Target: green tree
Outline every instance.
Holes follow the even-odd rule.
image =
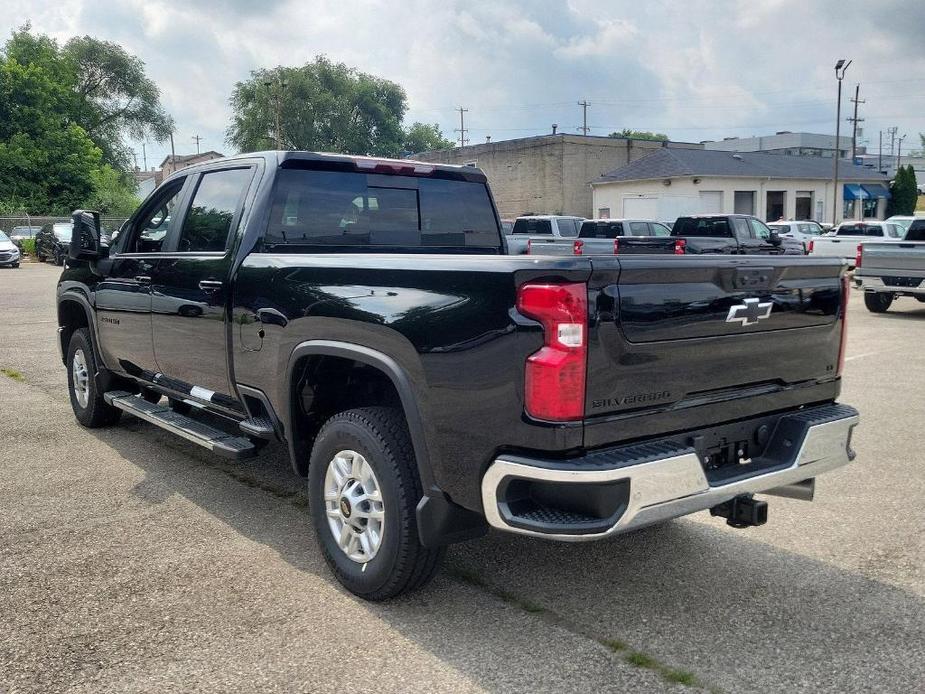
[[[93,189],[92,173],[101,166],[102,153],[81,127],[69,121],[67,107],[71,92],[53,79],[54,75],[36,63],[25,65],[11,57],[0,55],[0,203],[4,208],[49,213],[62,213],[84,204]]]
[[[405,131],[404,140],[402,147],[403,151],[414,153],[429,151],[450,149],[455,146],[454,142],[445,138],[438,124],[427,124],[419,122],[415,122]]]
[[[621,132],[612,132],[607,136],[611,138],[617,138],[636,139],[656,141],[666,141],[669,139],[667,135],[648,131],[641,131],[624,128]]]
[[[280,66],[270,70],[254,70],[247,81],[237,83],[230,98],[233,114],[225,135],[227,142],[241,151],[275,148],[278,136],[282,148],[393,156],[399,154],[404,138],[401,122],[406,110],[406,96],[403,89],[393,82],[360,72],[341,63],[333,63],[324,56],[317,56],[313,62],[294,68]]]
[[[136,193],[137,185],[131,176],[114,168],[107,164],[103,164],[100,168],[93,171],[91,175],[93,191],[88,201],[87,206],[106,215],[120,217],[128,217],[138,205],[140,201]]]
[[[890,186],[891,198],[888,208],[888,213],[892,215],[912,215],[915,210],[918,195],[914,170],[911,164],[906,167],[899,167]]]
[[[148,135],[161,142],[168,137],[173,124],[160,103],[160,94],[156,84],[145,75],[144,63],[117,44],[86,36],[73,38],[62,47],[46,35],[33,34],[28,24],[13,33],[3,49],[3,56],[25,66],[40,68],[65,96],[57,104],[67,122],[80,126],[103,153],[104,161],[126,172],[130,167],[130,152],[124,141],[126,137],[138,139]]]

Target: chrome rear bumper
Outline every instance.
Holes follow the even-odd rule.
[[[584,541],[597,539],[654,523],[711,508],[742,494],[759,493],[802,482],[849,463],[855,457],[850,445],[852,431],[860,419],[855,409],[841,405],[830,405],[785,416],[793,419],[788,424],[799,424],[802,437],[798,440],[778,427],[766,449],[779,456],[778,460],[764,459],[761,468],[773,467],[771,471],[756,470],[754,475],[711,486],[697,452],[692,448],[677,448],[669,453],[656,456],[651,453],[658,448],[647,444],[615,450],[613,456],[597,456],[593,464],[583,465],[581,461],[562,461],[561,465],[539,460],[534,463],[519,456],[500,455],[489,467],[482,479],[481,490],[485,516],[490,526],[507,531],[565,541]],[[617,512],[608,527],[590,532],[574,530],[559,532],[548,525],[541,531],[520,525],[499,492],[513,480],[531,480],[568,485],[577,484],[628,483],[629,489],[625,502]]]

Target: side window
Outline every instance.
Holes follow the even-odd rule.
[[[671,230],[666,226],[660,223],[653,223],[655,222],[649,224],[652,236],[666,237],[671,235]]]
[[[119,233],[119,250],[124,253],[154,253],[161,252],[171,219],[176,215],[176,208],[180,201],[180,195],[186,179],[182,178],[168,184],[158,195],[149,202],[142,214],[130,229],[126,228],[130,233]]]
[[[755,236],[749,229],[748,221],[744,218],[740,217],[733,217],[732,219],[735,229],[736,235],[740,240],[745,239],[754,238]]]
[[[645,222],[630,222],[630,234],[636,236],[648,236],[649,234],[648,224]]]
[[[556,222],[560,238],[561,237],[576,237],[578,234],[578,225],[576,220],[566,219],[558,219]]]
[[[221,252],[225,250],[233,221],[252,177],[252,170],[248,168],[207,172],[201,177],[183,224],[177,248],[178,252]]]
[[[880,225],[871,225],[867,226],[864,235],[869,236],[881,237],[885,235],[883,229]]]
[[[770,236],[770,230],[766,225],[759,220],[753,218],[749,218],[748,221],[751,228],[756,238],[766,241]]]

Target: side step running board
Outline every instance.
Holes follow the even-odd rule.
[[[124,391],[111,391],[104,393],[104,400],[111,405],[212,451],[224,457],[235,459],[251,457],[257,453],[253,443],[247,438],[234,436],[187,416],[181,415],[165,405],[150,403],[138,396]]]

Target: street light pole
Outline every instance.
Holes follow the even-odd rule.
[[[833,189],[833,226],[837,224],[838,212],[838,177],[840,153],[840,115],[842,88],[842,82],[845,72],[852,61],[848,60],[847,62],[843,59],[839,59],[835,66],[835,71],[838,84],[836,127],[836,134],[834,156]]]

